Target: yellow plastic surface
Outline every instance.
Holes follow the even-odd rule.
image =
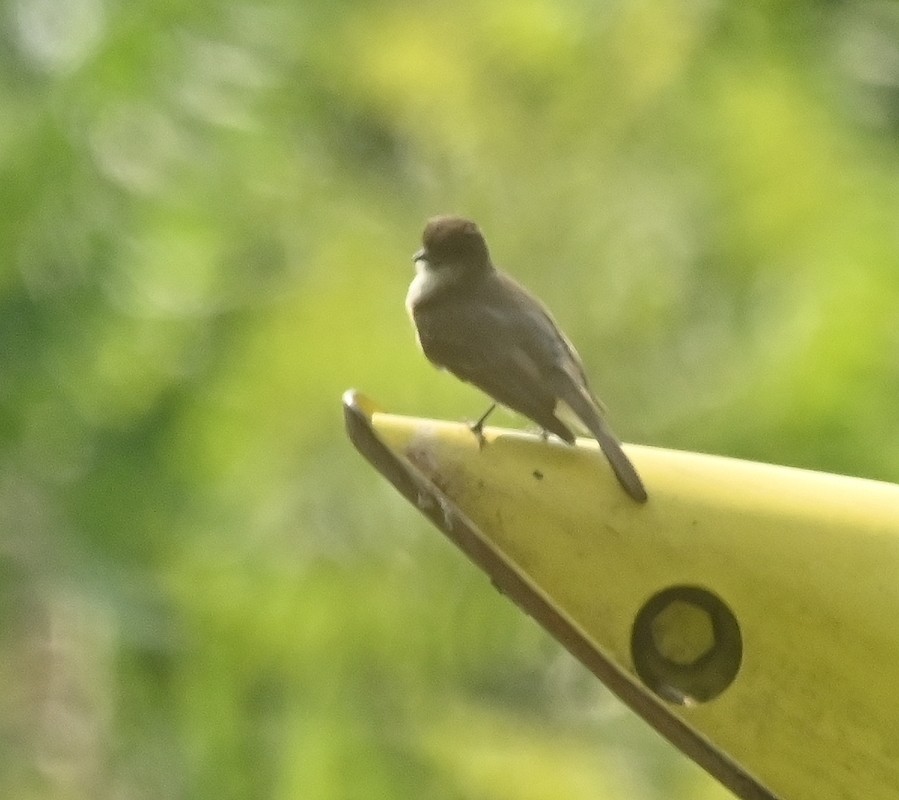
[[[881,799],[899,797],[899,485],[651,447],[625,446],[650,492],[647,505],[637,505],[624,494],[594,443],[583,440],[574,448],[527,433],[487,428],[483,450],[465,425],[379,414],[363,397],[351,395],[358,413],[368,417],[374,434],[399,461],[436,488],[440,508],[430,516],[449,533],[468,524],[474,532],[459,544],[517,600],[533,595],[537,618],[549,628],[570,630],[559,637],[639,712],[699,762],[703,748],[743,768],[751,778],[727,778],[726,763],[717,775],[742,797]],[[634,622],[639,611],[656,593],[675,586],[701,587],[721,599],[736,619],[743,648],[738,673],[720,695],[706,702],[677,704],[649,690],[637,675],[632,658]],[[674,661],[706,648],[709,633],[702,623],[674,609],[665,625],[692,627],[672,650]],[[421,509],[433,502],[418,490]],[[598,653],[598,669],[585,649]]]

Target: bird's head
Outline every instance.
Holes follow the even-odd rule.
[[[413,259],[416,263],[423,262],[427,268],[438,270],[448,269],[457,271],[476,272],[491,269],[491,261],[485,240],[475,222],[465,218],[447,215],[432,218],[427,223],[422,236],[423,248],[414,254]]]

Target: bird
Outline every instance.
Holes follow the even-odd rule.
[[[416,273],[406,296],[406,308],[415,328],[419,347],[432,364],[479,388],[495,402],[471,428],[483,445],[482,425],[497,403],[516,411],[570,445],[575,443],[575,430],[590,434],[598,443],[625,492],[638,503],[645,503],[648,497],[644,484],[604,417],[604,408],[589,386],[582,360],[545,305],[515,280],[493,264],[485,238],[475,222],[462,216],[442,215],[428,219],[422,235],[422,248],[413,255]]]

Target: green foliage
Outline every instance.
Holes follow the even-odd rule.
[[[341,391],[358,386],[390,410],[428,416],[474,417],[484,402],[474,391],[430,369],[415,348],[402,303],[422,222],[436,211],[459,211],[479,219],[497,259],[547,300],[577,344],[624,438],[888,479],[899,472],[896,438],[899,155],[896,148],[899,16],[882,4],[523,1],[255,4],[20,0],[5,7],[0,63],[0,795],[12,797],[521,798],[723,796],[719,790],[634,722],[369,470],[343,439]]]

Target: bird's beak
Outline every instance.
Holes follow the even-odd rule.
[[[414,263],[420,260],[424,260],[426,256],[426,252],[424,248],[422,248],[415,253],[412,258],[413,263]]]

